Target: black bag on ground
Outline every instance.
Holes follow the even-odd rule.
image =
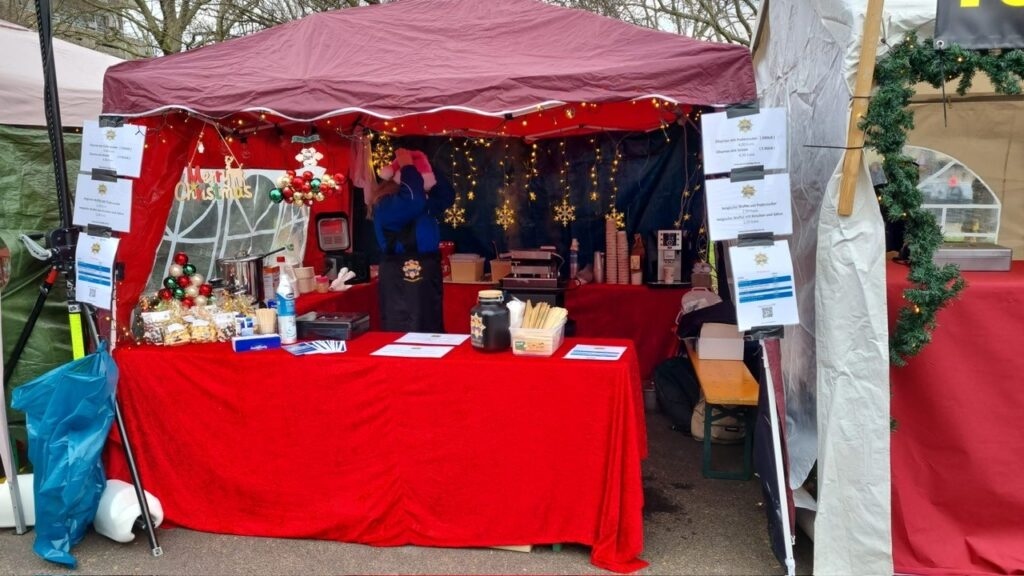
[[[674,428],[689,434],[693,409],[700,400],[700,387],[689,359],[685,357],[675,357],[661,363],[654,369],[653,378],[657,402],[661,412],[667,415]]]

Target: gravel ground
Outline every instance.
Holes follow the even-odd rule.
[[[164,556],[151,558],[145,536],[140,534],[132,544],[118,544],[91,532],[74,551],[80,565],[75,574],[243,574],[248,575],[367,574],[608,574],[590,565],[588,548],[568,545],[560,553],[541,546],[528,553],[481,549],[448,549],[413,547],[379,548],[334,542],[240,537],[173,529],[159,531]],[[669,428],[668,421],[658,414],[648,414],[650,456],[644,467],[645,503],[645,551],[642,557],[651,564],[643,574],[785,574],[770,550],[761,492],[758,481],[742,482],[704,479],[700,472],[700,444]],[[31,550],[34,535],[16,536],[11,529],[0,532],[0,574],[60,574],[58,566],[41,561]],[[812,574],[812,545],[801,533],[796,550],[798,573]],[[740,447],[716,447],[716,465],[738,464],[742,453]]]

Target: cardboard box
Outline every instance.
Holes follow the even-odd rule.
[[[735,360],[742,361],[744,345],[743,336],[736,325],[713,323],[707,323],[702,326],[697,345],[697,354],[701,360]]]
[[[452,272],[451,277],[452,282],[461,283],[472,283],[479,282],[483,279],[484,269],[484,261],[483,257],[473,254],[453,254],[450,258],[450,263]]]

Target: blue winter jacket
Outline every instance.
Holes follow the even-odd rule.
[[[444,211],[454,203],[454,192],[451,186],[443,176],[436,172],[437,183],[431,190],[428,197],[424,190],[423,178],[413,165],[401,168],[401,185],[399,191],[380,200],[375,207],[373,216],[376,236],[382,252],[386,254],[388,250],[386,232],[400,233],[407,225],[414,224],[417,251],[423,253],[437,252],[440,240],[439,219],[443,218]],[[407,249],[399,240],[395,245],[395,253],[405,253]]]

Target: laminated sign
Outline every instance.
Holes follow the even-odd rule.
[[[967,49],[1024,48],[1024,0],[938,0],[935,38],[938,47],[940,41],[945,47],[955,44]]]

